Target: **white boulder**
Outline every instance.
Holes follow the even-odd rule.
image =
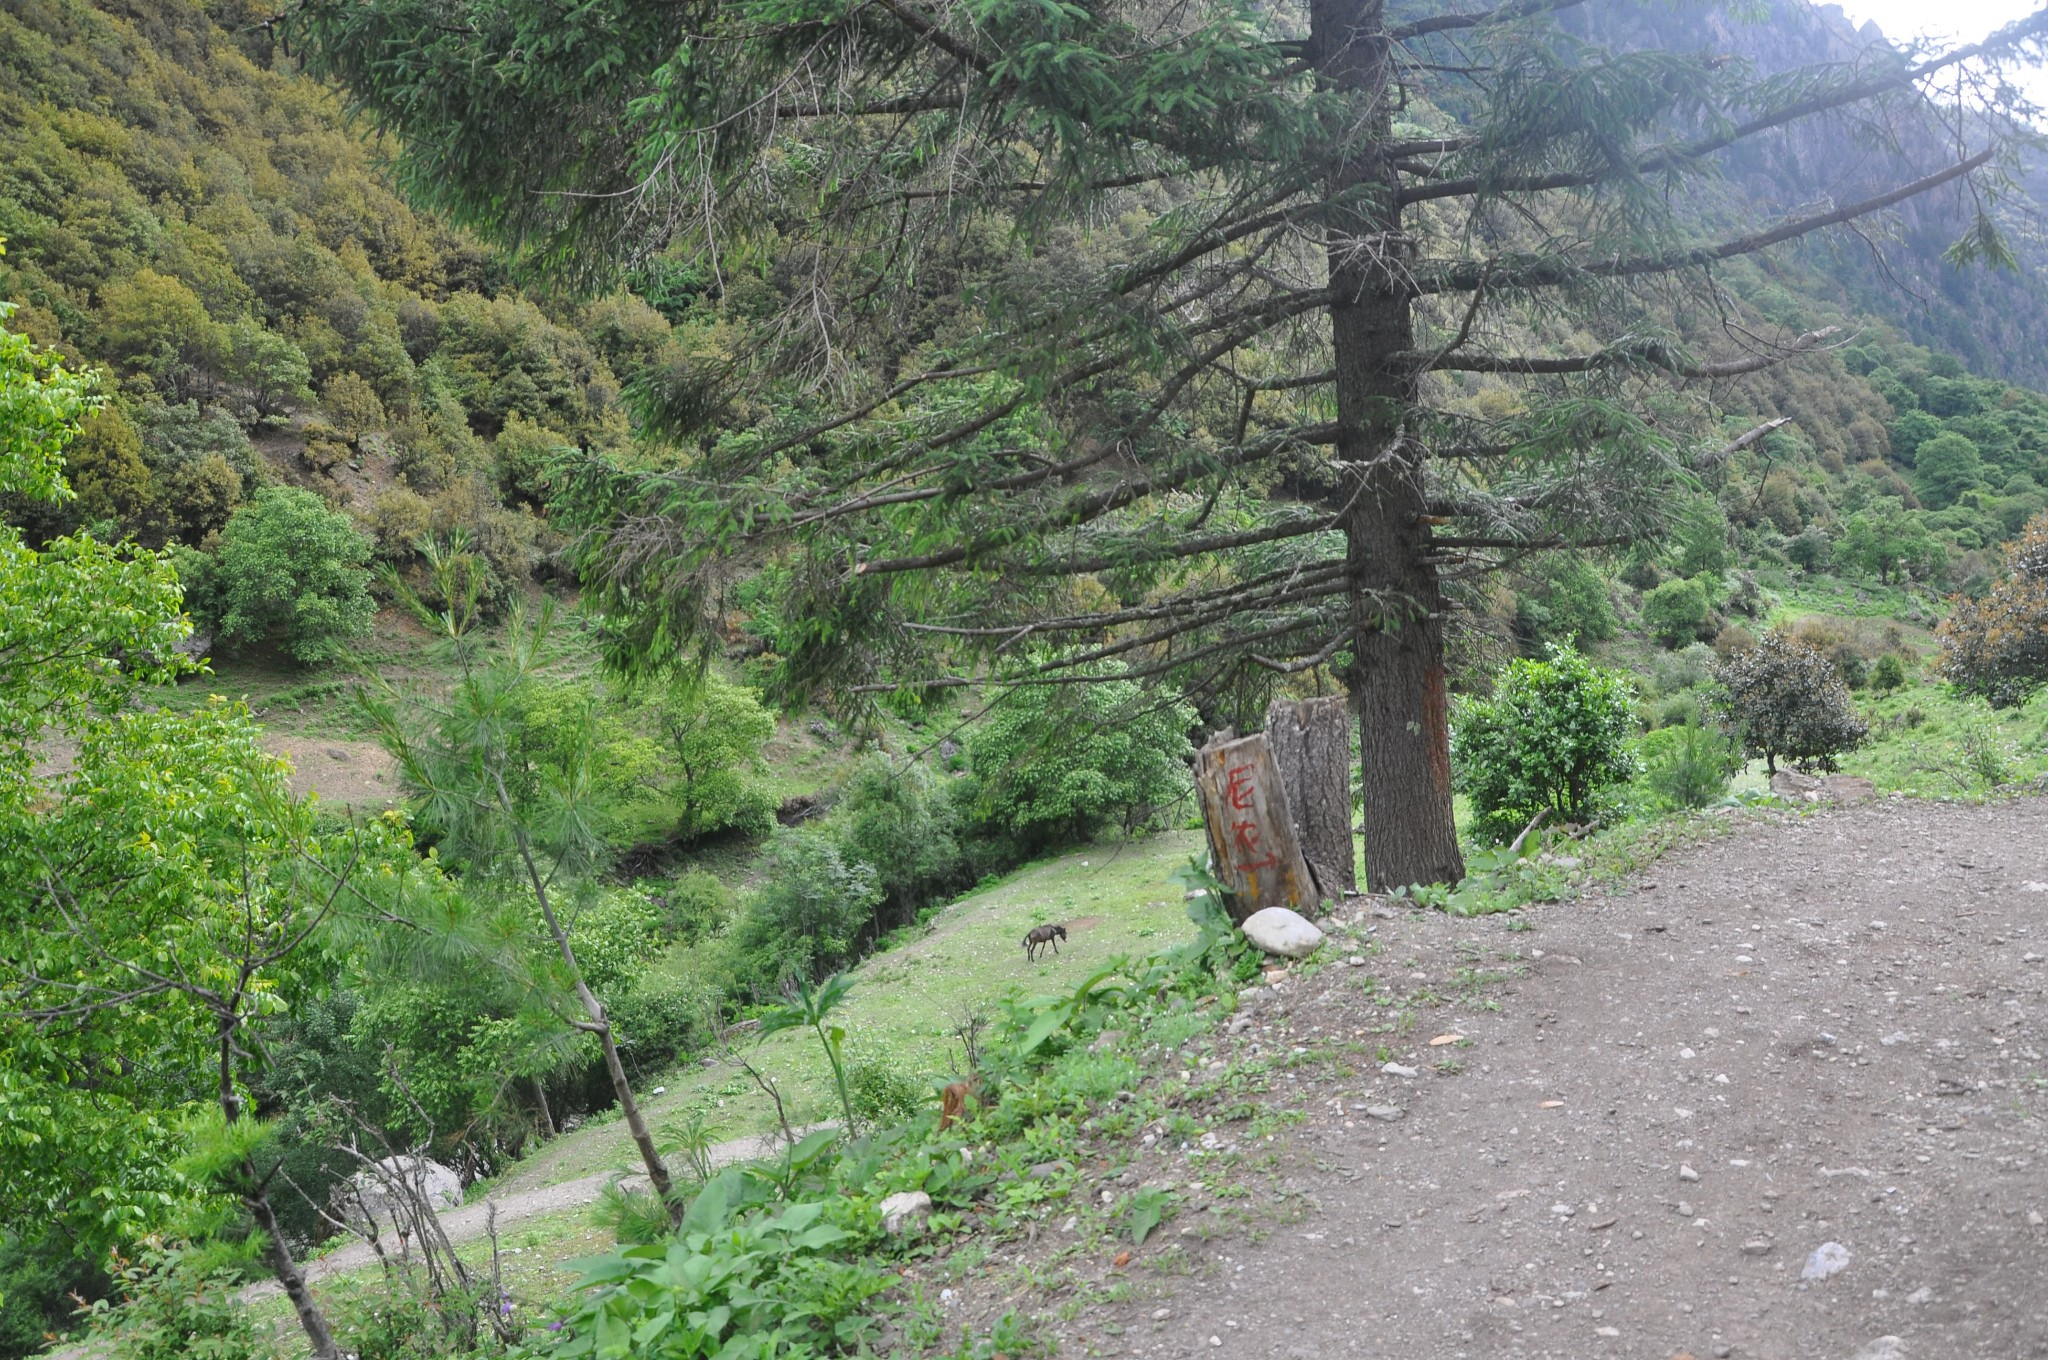
[[[921,1191],[905,1191],[886,1197],[878,1206],[885,1232],[891,1235],[901,1235],[930,1215],[932,1202],[928,1194]]]
[[[410,1215],[395,1215],[394,1206],[409,1200],[419,1200],[433,1213],[460,1206],[464,1200],[463,1186],[456,1171],[430,1159],[402,1155],[383,1159],[334,1187],[331,1195],[341,1218],[359,1231],[390,1231],[400,1227],[410,1228]]]
[[[1249,941],[1268,954],[1289,958],[1305,958],[1321,946],[1325,936],[1318,927],[1293,910],[1282,907],[1268,907],[1253,914],[1241,925],[1242,932]]]

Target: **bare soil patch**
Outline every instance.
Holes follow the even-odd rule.
[[[1119,1183],[1173,1184],[1185,1208],[1128,1263],[1124,1298],[1042,1311],[1068,1355],[1440,1358],[1673,1357],[1815,1360],[2039,1357],[2048,1353],[2048,1170],[2042,1139],[2048,1096],[2048,799],[1975,806],[1892,802],[1779,819],[1673,855],[1630,888],[1531,911],[1532,929],[1353,905],[1345,943],[1361,957],[1254,994],[1219,1056],[1309,1055],[1262,1100],[1306,1117],[1264,1142],[1238,1124],[1216,1126],[1277,1193],[1277,1213],[1218,1215],[1219,1174],[1200,1148],[1152,1148]],[[1848,1250],[1848,1265],[1825,1280],[1801,1279],[1811,1253],[1830,1241]],[[1413,1027],[1375,1033],[1403,1013]]]
[[[400,794],[395,762],[379,744],[280,732],[273,729],[263,735],[264,746],[292,762],[291,785],[295,795],[317,794],[321,802],[375,810],[396,803]]]

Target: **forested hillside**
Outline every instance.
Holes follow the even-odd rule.
[[[1135,837],[1198,825],[1188,761],[1209,732],[1260,728],[1273,699],[1349,698],[1365,885],[1459,915],[1525,910],[1769,792],[1781,768],[1869,775],[1884,792],[1989,797],[2048,775],[2048,287],[2026,203],[2031,139],[1991,86],[2000,62],[2038,59],[2048,10],[1972,57],[1901,53],[1800,0],[1757,6],[1126,3],[540,0],[15,0],[0,10],[0,1360],[31,1353],[86,1299],[120,1360],[201,1339],[223,1360],[275,1352],[227,1290],[274,1280],[321,1360],[561,1354],[632,1332],[694,1357],[759,1334],[800,1360],[880,1346],[975,1356],[1035,1353],[1020,1329],[975,1338],[904,1300],[910,1262],[1028,1239],[1068,1188],[1083,1129],[1204,1136],[1097,1033],[1150,1030],[1170,1060],[1259,969],[1204,868],[1116,884],[1119,939],[1162,935],[1152,958],[1091,959],[1079,914],[1053,997],[915,947],[969,893],[977,950],[1054,921]],[[391,1154],[432,1156],[463,1182],[630,1165],[650,1190],[610,1196],[592,1228],[613,1281],[657,1271],[668,1243],[729,1273],[662,1314],[682,1275],[567,1300],[557,1275],[506,1283],[419,1231],[425,1273],[330,1292],[307,1281],[305,1256],[361,1229],[347,1198]],[[794,1145],[777,1166],[715,1175],[714,1139],[772,1130]],[[893,1191],[929,1192],[933,1237],[883,1230]],[[1162,1196],[1119,1222],[1135,1250],[1170,1208]]]
[[[549,306],[513,287],[488,250],[409,208],[378,169],[383,150],[344,118],[339,97],[295,72],[254,4],[32,2],[0,13],[0,234],[8,239],[0,295],[21,305],[12,324],[35,340],[109,371],[114,401],[92,417],[68,459],[77,499],[32,517],[43,535],[88,526],[105,535],[209,550],[232,514],[270,484],[309,488],[369,532],[380,560],[408,565],[424,536],[465,532],[491,565],[493,597],[530,580],[554,545],[544,521],[546,460],[562,446],[618,449],[629,435],[621,387],[675,352],[667,320],[633,296]]]

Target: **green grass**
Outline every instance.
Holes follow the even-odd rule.
[[[837,1016],[846,1029],[851,1061],[883,1061],[933,1088],[957,1075],[962,1053],[952,1033],[963,1016],[1013,990],[1027,996],[1070,989],[1118,954],[1146,954],[1190,934],[1180,894],[1167,877],[1202,846],[1199,832],[1169,832],[1129,841],[1098,845],[1028,867],[943,909],[924,937],[872,957],[855,969],[856,988]],[[723,1063],[638,1083],[656,1132],[700,1112],[717,1140],[762,1133],[774,1127],[773,1107],[737,1066]],[[498,1191],[509,1194],[638,1163],[623,1126],[614,1115],[551,1142],[505,1174]],[[809,1033],[786,1033],[756,1044],[742,1038],[749,1060],[780,1087],[792,1122],[809,1123],[836,1117],[827,1064]],[[1035,924],[1065,922],[1071,932],[1059,955],[1026,962],[1020,938]]]
[[[1871,723],[1871,742],[1842,760],[1843,772],[1871,778],[1882,792],[1898,791],[1912,796],[1979,798],[2012,791],[2048,776],[2048,695],[2039,695],[2020,706],[1997,712],[1981,699],[1962,697],[1939,683],[1910,686],[1891,696],[1858,695],[1859,708]]]

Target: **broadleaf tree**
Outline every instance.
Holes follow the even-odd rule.
[[[880,692],[1149,679],[1199,701],[1266,675],[1325,670],[1347,687],[1359,716],[1369,876],[1381,885],[1459,878],[1447,734],[1446,624],[1475,576],[1545,547],[1589,547],[1643,537],[1689,484],[1686,409],[1665,393],[1792,359],[1825,344],[1824,327],[1761,330],[1727,313],[1717,267],[1945,190],[1961,196],[1969,223],[1952,259],[2010,260],[1991,203],[2022,125],[2003,66],[2036,57],[2047,11],[1964,48],[1910,55],[1875,45],[1826,68],[1765,74],[1720,53],[1606,46],[1572,23],[1581,0],[1093,3],[1028,0],[594,0],[570,10],[543,0],[304,0],[292,20],[307,57],[401,137],[401,175],[413,196],[505,242],[528,267],[586,285],[691,265],[705,282],[684,311],[690,359],[641,376],[644,412],[679,450],[665,465],[589,459],[563,470],[561,506],[584,527],[576,556],[617,664],[639,671],[701,661],[744,580],[774,567],[783,692],[855,705]],[[1828,167],[1827,200],[1778,214],[1740,201],[1720,172],[1818,123],[1878,144]],[[1504,387],[1508,401],[1458,401],[1470,382]]]

